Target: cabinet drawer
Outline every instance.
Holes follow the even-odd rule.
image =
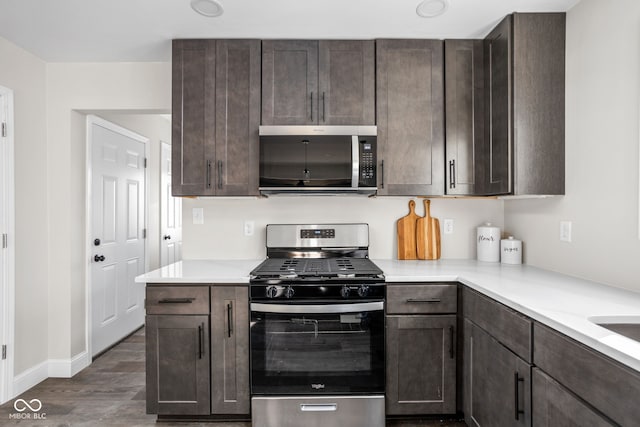
[[[387,285],[387,314],[422,314],[445,313],[457,313],[457,284],[450,284],[415,284]]]
[[[465,287],[463,293],[463,307],[464,317],[468,319],[483,329],[516,354],[527,362],[531,363],[532,357],[532,323],[530,319],[496,301],[482,295],[477,292]]]
[[[637,425],[640,418],[640,407],[637,400],[640,395],[640,374],[634,370],[608,358],[602,354],[568,337],[536,322],[534,328],[534,361],[537,366],[572,392],[620,425],[625,426]]]
[[[146,305],[146,315],[157,314],[209,314],[209,286],[148,286],[146,289]]]

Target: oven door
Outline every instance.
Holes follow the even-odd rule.
[[[300,395],[383,394],[385,388],[384,329],[384,301],[357,303],[298,304],[290,303],[251,303],[251,386],[253,395]]]

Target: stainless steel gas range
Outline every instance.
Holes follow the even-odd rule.
[[[254,427],[383,427],[385,423],[385,353],[384,320],[385,286],[383,273],[368,257],[369,236],[367,224],[267,225],[267,259],[251,272],[250,296],[251,330],[250,352],[251,357],[252,422]]]

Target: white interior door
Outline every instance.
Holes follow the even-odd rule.
[[[145,271],[145,146],[147,139],[101,119],[90,116],[88,120],[91,155],[91,243],[93,250],[91,254],[91,343],[92,357],[103,351],[144,324],[144,285],[135,283],[134,278]]]
[[[171,145],[163,142],[161,146],[161,216],[160,239],[161,267],[178,261],[182,259],[182,199],[178,197],[172,197],[171,188]]]

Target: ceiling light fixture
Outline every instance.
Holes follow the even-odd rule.
[[[224,11],[222,5],[218,1],[214,0],[191,0],[191,6],[193,10],[202,15],[208,17],[216,17],[222,15]]]
[[[448,10],[449,4],[448,0],[425,0],[418,4],[416,9],[416,13],[420,16],[426,18],[432,18],[437,17],[443,14]]]

